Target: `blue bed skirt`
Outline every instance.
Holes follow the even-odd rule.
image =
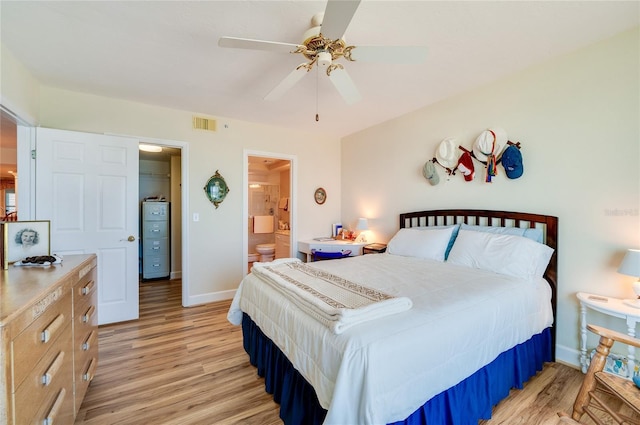
[[[395,424],[418,425],[477,425],[479,419],[490,419],[493,406],[508,395],[511,388],[522,388],[524,383],[542,369],[545,362],[552,361],[553,356],[551,329],[549,328],[525,342],[500,355],[492,362],[458,384],[432,398],[403,421],[393,423]],[[268,393],[273,394],[274,401],[280,404],[280,417],[286,425],[299,425],[322,424],[327,412],[320,406],[313,387],[296,371],[291,363],[275,344],[267,338],[247,314],[244,314],[242,323],[244,348],[249,355],[250,361],[257,369],[258,374],[265,378],[265,388]]]

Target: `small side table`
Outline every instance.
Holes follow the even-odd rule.
[[[582,372],[585,373],[588,367],[587,356],[587,317],[587,309],[591,309],[607,315],[623,319],[626,321],[628,336],[635,337],[636,331],[636,324],[640,322],[640,309],[635,308],[627,305],[621,299],[580,292],[576,294],[580,302],[580,324],[581,328],[580,337],[580,361],[582,368]],[[628,368],[629,378],[631,378],[635,364],[635,350],[633,346],[628,346]]]
[[[374,243],[367,245],[363,246],[363,255],[365,254],[384,253],[386,250],[387,246],[386,244],[378,243]]]

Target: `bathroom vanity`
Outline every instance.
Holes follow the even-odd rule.
[[[290,237],[290,230],[277,230],[275,233],[275,258],[287,258],[291,256]]]

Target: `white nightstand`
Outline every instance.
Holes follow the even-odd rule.
[[[636,331],[636,326],[640,321],[640,309],[635,308],[627,305],[620,299],[587,293],[579,292],[577,296],[580,302],[580,324],[581,328],[580,339],[580,349],[581,353],[580,358],[583,373],[585,373],[588,367],[587,354],[587,317],[586,319],[587,309],[591,309],[602,313],[608,315],[626,320],[628,335],[635,337]],[[628,347],[629,374],[633,373],[633,367],[635,364],[635,350],[633,346]]]
[[[357,243],[352,241],[340,240],[319,241],[317,240],[307,240],[303,241],[298,241],[298,250],[306,255],[306,262],[311,262],[311,251],[314,250],[328,252],[339,252],[347,250],[351,251],[350,256],[357,256],[362,255],[362,247],[368,244],[365,242],[361,242]]]

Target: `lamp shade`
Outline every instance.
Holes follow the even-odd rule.
[[[365,218],[359,218],[358,221],[356,228],[356,230],[363,231],[368,230],[368,220]]]
[[[640,277],[640,250],[636,249],[629,249],[626,254],[621,264],[618,269],[619,273],[636,277]]]

